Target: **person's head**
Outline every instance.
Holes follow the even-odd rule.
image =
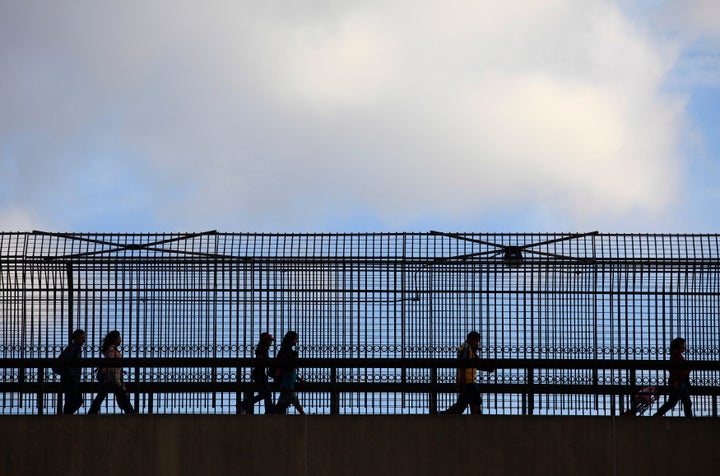
[[[684,338],[678,337],[672,340],[670,347],[670,351],[672,352],[676,351],[685,352],[686,348],[686,342]]]
[[[111,345],[118,346],[122,342],[120,331],[114,330],[109,332],[105,337],[102,346],[102,350],[101,348],[102,353],[106,353],[109,349]]]
[[[85,331],[81,329],[77,329],[72,333],[71,338],[71,342],[73,342],[77,344],[82,346],[85,343],[86,337]]]
[[[275,340],[272,334],[265,332],[264,332],[260,334],[259,342],[258,346],[265,346],[269,347]]]
[[[291,347],[295,346],[298,342],[299,340],[299,336],[297,332],[293,331],[289,331],[284,335],[282,343],[282,347]]]
[[[480,339],[480,334],[476,331],[472,331],[468,333],[466,341],[474,351],[479,347]]]

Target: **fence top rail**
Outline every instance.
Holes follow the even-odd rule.
[[[250,262],[254,259],[315,260],[341,256],[375,260],[416,260],[429,259],[433,264],[471,261],[526,262],[573,262],[577,264],[597,264],[603,259],[618,259],[631,261],[659,260],[663,263],[688,260],[699,265],[708,260],[717,262],[720,258],[720,234],[605,234],[597,232],[581,233],[509,233],[443,232],[343,233],[290,234],[286,233],[221,233],[214,231],[195,233],[146,233],[142,234],[120,233],[63,233],[35,231],[31,232],[0,232],[0,256],[4,259],[44,260],[48,262],[63,263],[116,259],[169,258],[173,260],[244,260]]]

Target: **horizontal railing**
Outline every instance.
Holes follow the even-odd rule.
[[[536,397],[546,395],[611,396],[608,415],[623,414],[632,407],[632,396],[648,384],[637,378],[637,372],[655,371],[659,373],[658,381],[673,366],[667,361],[627,360],[506,359],[484,359],[478,363],[453,359],[353,358],[303,358],[293,362],[299,369],[326,369],[327,379],[310,378],[295,385],[298,393],[329,394],[330,414],[340,414],[340,394],[426,394],[428,398],[425,413],[438,413],[438,395],[456,392],[455,384],[437,378],[440,370],[474,366],[483,371],[513,371],[514,382],[490,382],[481,384],[485,395],[519,395],[520,414],[528,415],[534,414]],[[147,413],[153,413],[153,396],[163,394],[235,394],[235,405],[246,395],[255,391],[255,384],[248,380],[246,370],[258,366],[267,367],[284,362],[273,359],[237,358],[163,358],[85,359],[60,362],[51,358],[0,359],[0,369],[6,369],[5,378],[0,383],[0,398],[8,394],[36,395],[33,413],[48,413],[44,403],[47,395],[57,394],[56,412],[60,413],[62,398],[61,385],[50,369],[58,366],[88,368],[103,366],[125,368],[127,389],[135,397],[136,409],[140,402],[140,395],[147,395]],[[720,361],[687,361],[680,367],[705,373],[705,380],[717,381],[720,374]],[[708,416],[717,417],[719,385],[693,385],[691,394],[710,398]],[[367,369],[396,372],[389,381],[363,381],[359,372]],[[188,380],[193,375],[182,375],[183,369],[211,369],[210,379]],[[101,388],[99,382],[87,381],[81,384],[83,393],[95,393]],[[162,370],[163,381],[147,381],[142,371]],[[216,373],[223,368],[235,370],[234,380],[218,379]],[[549,383],[538,382],[541,371],[564,371],[560,376],[545,378]],[[573,377],[571,371],[590,371],[590,377]],[[423,377],[406,375],[411,370],[427,370]],[[668,390],[666,385],[653,385],[660,394]],[[350,381],[338,371],[354,371]],[[570,381],[579,380],[584,383],[556,383],[554,379]],[[615,376],[608,383],[606,375],[600,376],[600,372],[608,372]],[[181,374],[181,381],[166,381]],[[577,414],[570,409],[566,414]]]

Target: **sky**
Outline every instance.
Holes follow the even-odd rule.
[[[207,1],[0,0],[0,231],[117,232],[379,232],[386,231],[719,233],[720,165],[720,4],[715,0],[446,0],[284,1],[217,0]]]

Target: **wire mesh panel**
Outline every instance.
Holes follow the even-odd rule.
[[[212,232],[185,234],[69,234],[36,232],[0,234],[0,349],[3,358],[54,357],[63,349],[73,328],[87,331],[86,357],[98,357],[103,337],[111,330],[121,331],[125,358],[252,357],[260,332],[271,332],[279,339],[290,330],[298,331],[301,358],[450,358],[471,329],[482,333],[481,356],[488,359],[667,360],[669,342],[678,335],[688,339],[688,360],[719,361],[720,257],[719,235],[530,234],[424,233],[346,234],[237,234]],[[515,369],[479,373],[489,392],[483,397],[485,414],[613,414],[628,405],[628,396],[562,393],[532,394],[490,390],[511,384],[566,385],[665,385],[666,371],[627,372],[580,369]],[[392,392],[340,393],[337,412],[350,414],[425,413],[451,405],[455,395],[441,392],[435,403],[429,393]],[[136,398],[141,410],[159,413],[236,413],[238,392],[141,394]],[[169,368],[130,370],[125,379],[137,383],[250,382],[249,368]],[[338,368],[336,383],[427,383],[433,380],[429,369]],[[2,393],[1,413],[51,412],[57,405],[56,396],[45,397],[39,410],[35,395]],[[327,393],[306,392],[299,395],[307,412],[330,413],[334,404]],[[2,382],[38,381],[37,370],[3,369]],[[693,372],[693,384],[706,387],[719,386],[717,372]],[[330,369],[303,369],[300,374],[309,382],[329,382]],[[716,414],[715,398],[695,396],[697,414]],[[438,369],[436,383],[453,383],[454,369]],[[104,411],[117,412],[110,401]]]

